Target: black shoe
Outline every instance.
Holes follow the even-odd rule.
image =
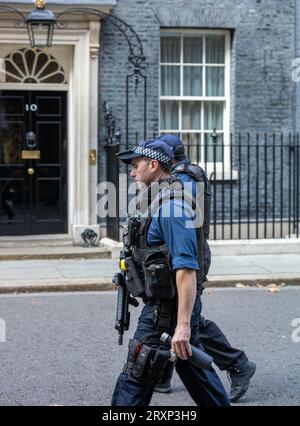
[[[159,383],[155,386],[154,391],[154,392],[165,393],[171,393],[172,391],[171,383],[170,382],[167,382],[163,383]]]
[[[256,364],[248,360],[242,367],[238,369],[234,368],[228,371],[228,377],[231,382],[231,390],[229,396],[230,402],[237,402],[247,391],[250,383],[250,379],[254,374],[256,370]]]

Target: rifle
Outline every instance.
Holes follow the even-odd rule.
[[[114,275],[113,282],[116,286],[118,291],[117,298],[117,304],[115,328],[118,332],[118,344],[122,346],[124,330],[125,331],[129,330],[130,320],[129,304],[130,305],[137,307],[140,303],[133,297],[129,294],[132,293],[135,297],[137,295],[132,288],[132,282],[138,282],[139,280],[138,274],[132,258],[132,252],[131,248],[133,244],[135,231],[135,222],[134,218],[127,218],[126,224],[124,229],[123,238],[123,249],[120,254],[120,266],[121,272],[119,272]]]
[[[116,319],[115,328],[118,332],[118,344],[121,345],[123,344],[123,337],[124,331],[128,330],[130,323],[130,319],[129,304],[136,307],[140,304],[135,298],[131,297],[129,293],[126,288],[125,282],[125,278],[122,272],[120,272],[115,274],[113,281],[116,286],[118,290],[117,297],[117,302]]]

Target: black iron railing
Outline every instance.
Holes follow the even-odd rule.
[[[222,134],[212,138],[201,138],[207,142],[201,144],[201,139],[197,140],[194,135],[185,134],[186,151],[191,160],[201,165],[206,172],[211,184],[212,197],[211,210],[211,229],[210,238],[215,240],[226,239],[251,239],[272,238],[299,237],[300,218],[299,214],[300,196],[300,178],[299,174],[300,162],[299,134],[230,134],[229,140],[224,142]],[[115,162],[121,174],[122,188],[119,192],[119,204],[124,205],[128,201],[126,190],[131,181],[129,177],[130,169]],[[121,211],[118,220],[120,226],[123,222],[124,215]],[[140,139],[137,134],[132,146]],[[127,148],[121,144],[120,150]]]

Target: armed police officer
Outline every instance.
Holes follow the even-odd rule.
[[[244,351],[232,347],[220,328],[212,321],[200,316],[199,331],[200,341],[206,352],[212,356],[216,365],[222,370],[226,370],[231,383],[231,388],[229,398],[231,402],[237,402],[246,392],[249,386],[250,378],[255,374],[256,366],[254,362],[249,361]],[[203,237],[202,241],[204,257],[204,269],[203,282],[206,282],[206,276],[209,270],[211,259],[210,249],[207,241],[209,237],[210,215],[210,193],[209,182],[203,169],[189,160],[186,155],[184,146],[181,140],[175,134],[165,134],[158,139],[167,143],[172,150],[174,157],[172,161],[172,176],[176,176],[184,183],[191,184],[192,196],[196,196],[196,183],[201,181],[204,185],[204,210]],[[170,383],[173,371],[172,364],[169,362],[155,390],[159,392],[170,392],[172,387]]]
[[[176,197],[175,190],[170,189],[170,183],[174,183],[174,179],[170,179],[171,162],[173,155],[171,149],[162,140],[144,140],[131,151],[118,153],[119,160],[132,165],[131,176],[139,183],[147,185],[148,191],[148,215],[128,219],[127,235],[131,235],[132,256],[141,278],[136,286],[131,278],[137,275],[128,273],[126,284],[133,296],[142,297],[145,304],[141,313],[133,339],[129,341],[128,357],[122,373],[119,375],[112,398],[112,405],[149,405],[155,385],[169,359],[169,352],[159,339],[163,332],[172,335],[172,351],[177,357],[176,370],[189,393],[197,405],[210,406],[230,405],[224,388],[219,378],[211,366],[207,369],[201,368],[187,361],[192,354],[190,345],[199,346],[198,330],[201,305],[199,291],[197,291],[197,273],[203,266],[198,263],[198,253],[197,232],[195,228],[187,225],[192,216],[188,203],[180,197]]]

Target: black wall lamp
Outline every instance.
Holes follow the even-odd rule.
[[[36,8],[26,17],[26,22],[30,43],[32,48],[42,48],[51,47],[52,43],[53,34],[54,26],[56,22],[56,18],[53,12],[45,8],[45,0],[36,0],[35,3]]]
[[[26,16],[14,7],[4,5],[0,5],[0,12],[13,13],[17,14],[21,17],[22,21],[27,27],[31,47],[43,49],[52,46],[52,43],[54,28],[57,24],[62,16],[74,14],[79,14],[92,15],[96,16],[100,19],[106,18],[110,20],[111,24],[121,32],[127,41],[129,48],[129,59],[134,67],[134,73],[137,74],[143,69],[143,64],[146,58],[143,53],[143,49],[141,41],[134,29],[123,20],[113,15],[108,14],[99,10],[88,7],[77,7],[65,9],[56,16],[53,12],[45,7],[46,3],[45,0],[35,0],[35,8]]]
[[[31,48],[44,48],[51,47],[53,34],[54,26],[56,22],[56,18],[53,12],[45,8],[45,0],[35,0],[35,8],[26,16],[21,12],[15,8],[10,6],[0,5],[0,12],[14,13],[20,16],[23,22],[27,27]]]

